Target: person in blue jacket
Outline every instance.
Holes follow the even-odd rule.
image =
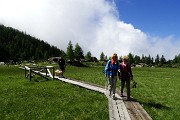
[[[113,92],[113,99],[115,99],[116,88],[117,76],[119,75],[118,73],[120,70],[120,65],[118,61],[118,57],[116,53],[115,52],[112,56],[111,60],[108,61],[105,67],[105,71],[104,69],[106,77],[108,77],[109,83],[110,87],[109,85],[110,97]]]

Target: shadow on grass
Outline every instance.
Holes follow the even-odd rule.
[[[155,108],[157,109],[161,109],[170,110],[171,108],[160,103],[154,101],[148,100],[150,101],[146,100],[148,101],[146,102],[137,101],[135,98],[131,97],[130,101],[133,102],[139,102],[141,105]],[[127,97],[126,92],[122,98],[125,102],[126,100],[126,95]],[[120,95],[120,94],[118,91],[119,95]]]
[[[146,102],[140,103],[147,106],[156,108],[157,109],[163,109],[170,110],[171,108],[160,103],[155,102],[153,101],[149,101],[151,102],[148,102],[144,103]]]
[[[42,78],[44,77],[33,77],[33,79],[32,77],[30,81],[30,79],[27,79],[31,82],[46,82],[50,80],[50,79],[46,77]]]
[[[30,81],[39,82],[46,82],[50,80],[51,79],[46,78],[48,79],[44,78],[39,79],[35,78]]]

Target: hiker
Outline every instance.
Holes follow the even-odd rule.
[[[58,63],[59,67],[62,72],[61,73],[62,76],[60,77],[65,77],[63,75],[65,71],[65,61],[62,56],[61,58],[60,56],[60,59],[58,59]]]
[[[116,85],[117,80],[117,76],[118,74],[117,73],[119,69],[120,71],[120,66],[118,61],[118,57],[116,53],[115,52],[112,56],[112,59],[108,61],[105,67],[105,71],[104,69],[106,77],[108,77],[109,83],[110,87],[109,85],[110,89],[109,87],[110,95],[109,93],[110,97],[113,91],[113,99],[115,99]]]
[[[130,80],[134,79],[133,78],[131,67],[131,65],[128,61],[128,56],[124,56],[122,59],[122,63],[120,63],[120,74],[119,78],[121,81],[121,89],[120,87],[121,93],[121,97],[123,97],[123,90],[125,86],[126,83],[127,95],[127,100],[130,100]]]

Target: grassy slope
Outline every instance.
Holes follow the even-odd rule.
[[[58,81],[52,80],[47,81],[41,78],[37,77],[33,78],[33,81],[29,81],[29,79],[24,78],[24,71],[16,67],[6,67],[0,66],[0,120],[9,119],[18,120],[22,119],[33,120],[31,119],[45,120],[43,119],[50,120],[77,120],[92,119],[101,120],[108,119],[108,106],[106,97],[102,94],[95,92],[91,91]],[[34,82],[39,81],[41,82]]]

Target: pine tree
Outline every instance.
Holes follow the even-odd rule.
[[[103,61],[105,58],[105,56],[103,52],[102,52],[100,56],[100,61]]]
[[[155,59],[155,65],[158,65],[160,60],[158,53]]]
[[[140,62],[140,57],[136,55],[135,54],[134,61],[135,64],[139,64]]]
[[[86,54],[85,58],[87,61],[91,61],[91,52],[90,51],[86,53],[88,54]]]
[[[79,43],[76,43],[74,52],[74,56],[76,60],[81,61],[79,60],[84,59],[84,56],[82,48],[77,44]]]
[[[164,56],[163,54],[160,60],[160,64],[162,65],[165,64],[166,60],[164,57]]]
[[[67,59],[71,61],[74,61],[74,53],[73,46],[71,42],[72,41],[69,41],[66,54]]]
[[[134,58],[132,54],[130,52],[128,56],[129,60],[128,60],[132,65],[134,62]]]
[[[141,62],[144,63],[145,63],[145,58],[143,53],[142,56]]]

